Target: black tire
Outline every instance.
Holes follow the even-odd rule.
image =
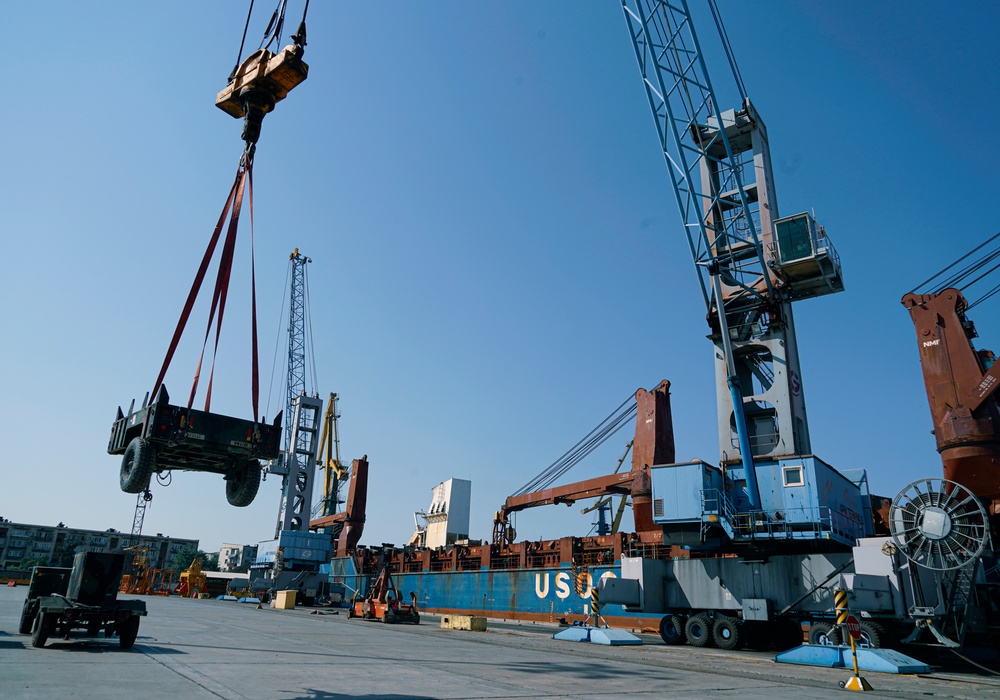
[[[150,480],[155,464],[155,448],[147,441],[135,436],[129,443],[123,456],[120,472],[120,484],[121,490],[127,493],[140,493],[148,488]]]
[[[121,649],[131,649],[137,637],[140,621],[139,616],[133,614],[122,623],[118,633],[119,637],[119,645]]]
[[[31,634],[35,616],[35,611],[31,600],[26,599],[24,602],[18,630],[20,634]]]
[[[770,637],[769,630],[772,628],[770,623],[759,621],[744,621],[743,626],[743,643],[746,648],[756,651],[762,651],[768,648],[768,641]]]
[[[414,612],[412,616],[412,624],[417,625],[421,624],[420,623],[420,617],[418,613]]]
[[[86,636],[90,637],[94,637],[98,636],[102,628],[101,623],[98,619],[97,621],[92,621],[87,624],[86,631]]]
[[[667,615],[662,618],[659,624],[659,635],[666,645],[683,645],[686,640],[685,627],[686,619],[681,615]]]
[[[718,648],[725,650],[731,650],[737,648],[740,644],[743,638],[742,629],[742,625],[738,620],[728,617],[717,617],[712,629],[712,637],[715,644]]]
[[[808,634],[808,643],[813,645],[836,646],[840,644],[840,635],[838,630],[831,624],[824,622],[816,622],[811,625]]]
[[[249,460],[226,479],[226,496],[229,503],[236,507],[245,507],[251,504],[255,498],[261,482],[261,470],[259,460]]]
[[[35,617],[33,626],[31,643],[33,647],[38,648],[44,647],[55,625],[55,618],[52,614],[48,613],[39,612]]]
[[[704,615],[694,615],[689,618],[685,625],[685,632],[687,639],[689,645],[696,647],[707,647],[712,646],[713,642],[712,633],[713,625],[711,619]]]
[[[859,648],[867,648],[876,649],[888,646],[888,636],[884,627],[880,623],[864,620],[866,621],[860,621],[861,639],[856,643]]]
[[[783,651],[801,646],[804,641],[803,631],[800,622],[797,620],[788,619],[777,622],[777,633],[775,637],[775,648],[779,651]]]

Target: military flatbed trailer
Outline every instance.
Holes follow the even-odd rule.
[[[127,493],[141,493],[148,488],[152,474],[176,470],[216,473],[225,476],[227,501],[232,505],[241,507],[249,505],[255,498],[261,479],[261,460],[273,460],[279,456],[282,429],[280,412],[271,425],[172,405],[165,387],[161,386],[152,403],[145,403],[133,412],[134,402],[126,415],[119,406],[112,428],[108,448],[108,454],[121,455],[120,488]]]
[[[19,627],[20,634],[31,634],[32,647],[43,648],[49,638],[57,635],[67,639],[74,630],[83,629],[88,636],[96,637],[102,630],[107,639],[117,635],[120,648],[129,650],[135,642],[139,627],[140,617],[147,614],[145,601],[116,599],[121,582],[124,555],[120,553],[81,552],[76,555],[73,568],[34,567],[27,596],[23,606]]]

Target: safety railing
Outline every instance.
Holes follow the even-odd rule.
[[[742,540],[767,539],[832,539],[851,544],[864,534],[861,521],[827,507],[798,508],[785,510],[737,512],[731,501],[717,489],[702,490],[702,511],[705,516],[715,515],[733,539]]]

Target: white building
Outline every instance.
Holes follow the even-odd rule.
[[[415,513],[415,531],[410,540],[410,544],[423,547],[434,548],[454,544],[458,541],[468,539],[471,502],[471,481],[453,478],[439,484],[432,489],[432,501],[428,510]]]

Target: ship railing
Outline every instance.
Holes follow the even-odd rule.
[[[462,557],[459,557],[456,563],[457,570],[464,571],[475,571],[481,569],[482,563],[481,557],[477,556],[466,556]]]
[[[519,556],[520,555],[515,554],[509,555],[494,556],[491,560],[491,568],[497,570],[507,570],[519,568],[520,563]]]
[[[614,552],[613,548],[579,552],[575,557],[581,566],[598,566],[607,564],[614,561]]]
[[[527,568],[545,568],[559,565],[559,552],[539,554],[528,554],[525,559]]]

